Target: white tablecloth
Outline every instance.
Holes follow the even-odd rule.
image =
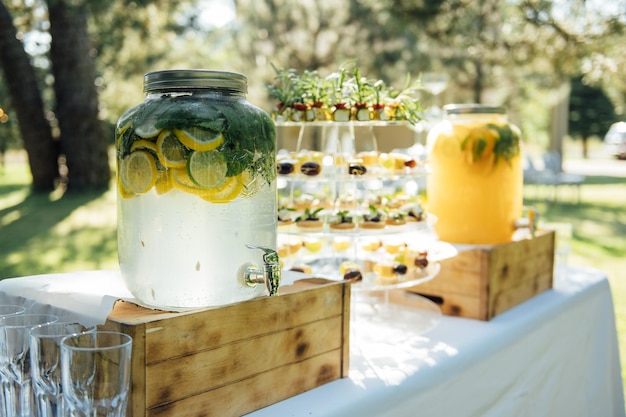
[[[624,417],[624,399],[613,305],[608,281],[600,271],[570,268],[566,277],[556,280],[554,289],[545,292],[487,322],[444,316],[437,327],[424,334],[410,331],[411,323],[388,321],[386,329],[377,329],[362,321],[353,323],[349,378],[338,380],[250,414],[249,417],[373,416],[502,417]]]
[[[351,348],[349,378],[338,380],[252,413],[247,417],[331,417],[406,416],[431,417],[624,417],[624,399],[613,305],[608,281],[603,273],[590,269],[570,268],[565,276],[555,280],[555,287],[487,322],[444,316],[436,327],[424,334],[424,318],[417,309],[415,315],[399,316],[375,323],[355,317],[351,324]],[[0,302],[15,300],[37,302],[34,306],[50,309],[59,315],[81,313],[81,318],[96,323],[103,322],[116,299],[131,297],[123,285],[118,271],[92,271],[69,274],[56,274],[0,281]]]

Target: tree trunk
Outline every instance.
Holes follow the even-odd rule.
[[[478,60],[474,61],[475,66],[476,74],[473,92],[474,103],[481,103],[483,87],[483,81],[484,83],[483,76],[484,78],[482,63]]]
[[[11,15],[4,4],[0,1],[0,64],[3,69],[13,107],[15,110],[24,147],[27,152],[32,176],[32,186],[34,191],[48,192],[54,189],[56,180],[58,176],[58,154],[56,145],[53,139],[50,127],[45,116],[43,101],[37,82],[36,74],[30,63],[29,58],[17,36]]]
[[[98,99],[95,82],[94,52],[91,47],[87,30],[87,21],[88,11],[84,1],[48,0],[48,7],[50,23],[50,33],[52,38],[50,54],[55,82],[54,86],[56,101],[56,113],[61,133],[61,149],[66,158],[68,173],[68,190],[97,189],[107,188],[111,177],[107,149],[108,142],[105,138],[102,122],[98,118]]]
[[[561,155],[563,155],[563,140],[568,134],[568,122],[570,102],[569,101],[571,88],[569,80],[565,80],[561,85],[554,93],[554,100],[551,107],[550,128],[550,133],[548,150],[557,152]]]

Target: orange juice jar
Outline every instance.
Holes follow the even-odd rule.
[[[504,108],[469,104],[465,105],[448,105],[444,107],[446,114],[444,119],[432,128],[428,135],[429,164],[431,171],[427,179],[427,210],[438,218],[435,230],[442,241],[463,244],[497,244],[511,242],[515,229],[515,221],[521,217],[523,201],[523,172],[521,160],[521,142],[519,129],[508,121]]]

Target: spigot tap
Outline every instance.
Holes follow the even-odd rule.
[[[261,283],[265,283],[267,289],[270,296],[278,295],[278,293],[281,277],[281,272],[278,252],[272,249],[265,247],[250,245],[246,245],[247,248],[252,249],[259,249],[263,251],[263,268],[262,270],[255,266],[248,266],[244,272],[244,280],[248,286],[255,286]]]

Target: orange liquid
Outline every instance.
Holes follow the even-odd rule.
[[[465,244],[499,244],[511,241],[515,230],[514,222],[521,217],[523,201],[523,173],[520,153],[508,160],[503,157],[497,158],[493,150],[499,135],[485,131],[485,123],[498,123],[497,119],[486,120],[483,115],[479,121],[471,123],[457,123],[443,122],[429,133],[429,163],[431,171],[427,179],[427,201],[428,211],[438,217],[435,230],[442,241]],[[474,156],[468,143],[477,138],[486,138],[486,146],[479,159]],[[462,148],[463,140],[466,148]]]

